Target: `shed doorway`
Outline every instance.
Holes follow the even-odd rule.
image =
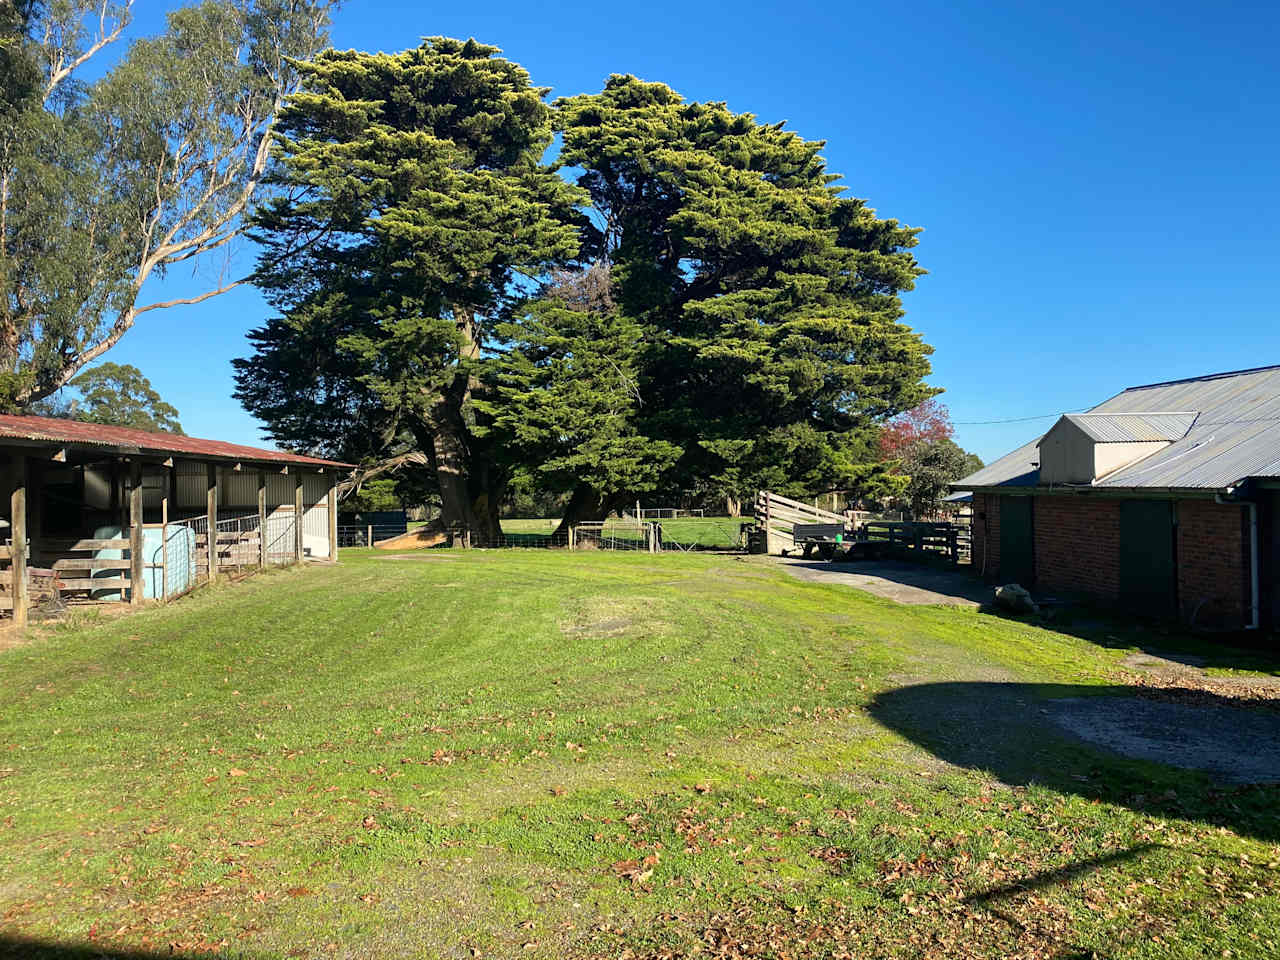
[[[1017,583],[1029,589],[1035,581],[1033,512],[1034,496],[1002,496],[1000,500],[1000,579],[1007,583]]]
[[[1170,617],[1176,614],[1175,506],[1173,501],[1151,500],[1126,500],[1120,505],[1119,586],[1120,600],[1125,608],[1137,613],[1161,617]]]

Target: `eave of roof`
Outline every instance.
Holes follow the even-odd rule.
[[[353,465],[337,461],[268,449],[132,428],[26,415],[0,415],[0,442],[35,443],[94,449],[113,453],[159,455],[236,462],[264,463],[350,470]]]

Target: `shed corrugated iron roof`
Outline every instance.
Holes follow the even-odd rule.
[[[1197,411],[1185,412],[1109,413],[1066,414],[1062,418],[1077,427],[1096,442],[1140,442],[1173,441],[1185,436],[1197,417]]]
[[[228,460],[349,469],[352,465],[326,459],[255,447],[132,428],[34,416],[16,415],[0,415],[0,443],[6,438],[16,440],[102,448],[106,450]]]
[[[1095,482],[1094,487],[1114,489],[1190,489],[1221,490],[1250,478],[1280,478],[1280,365],[1129,388],[1086,412],[1085,416],[1108,415],[1169,416],[1168,411],[1200,411],[1185,434],[1156,452]],[[1034,486],[1039,484],[1037,439],[952,485],[952,489],[1001,486]]]

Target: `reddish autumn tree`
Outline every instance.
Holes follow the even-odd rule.
[[[881,460],[902,459],[908,449],[921,442],[928,444],[941,440],[953,438],[954,430],[947,407],[935,399],[930,398],[887,422],[880,435]]]

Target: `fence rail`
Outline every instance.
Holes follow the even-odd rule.
[[[920,555],[932,554],[944,557],[953,563],[960,562],[961,525],[945,522],[912,522],[866,521],[861,525],[860,532],[867,541],[886,544],[891,550],[899,550]]]

